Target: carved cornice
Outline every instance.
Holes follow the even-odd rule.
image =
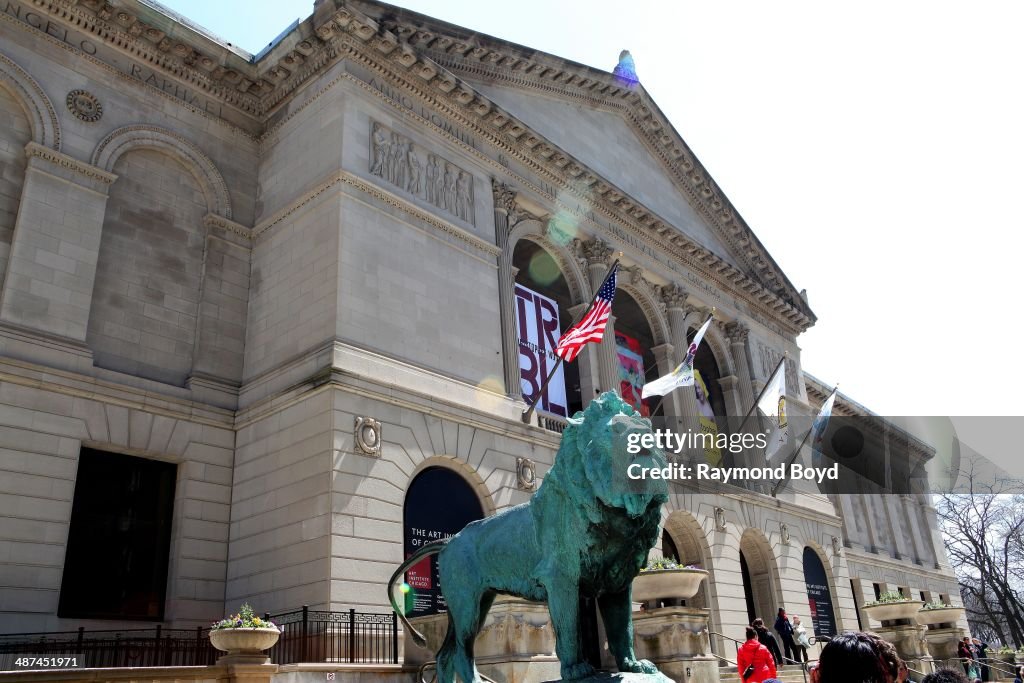
[[[31,141],[26,145],[25,152],[28,160],[37,159],[57,167],[62,170],[85,177],[97,185],[95,189],[105,191],[105,188],[117,179],[117,175],[90,164],[66,155],[53,149]]]

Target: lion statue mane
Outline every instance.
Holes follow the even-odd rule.
[[[615,394],[607,391],[569,419],[554,463],[531,501],[469,524],[451,539],[430,543],[409,557],[393,574],[388,585],[389,600],[418,645],[426,641],[409,623],[396,603],[393,588],[397,579],[426,556],[438,554],[440,586],[448,607],[448,631],[437,657],[438,683],[454,683],[456,674],[463,683],[477,683],[481,680],[474,664],[473,645],[495,596],[500,593],[549,604],[563,680],[584,679],[595,671],[584,659],[580,639],[580,595],[596,598],[605,627],[609,648],[620,672],[658,674],[652,662],[635,659],[631,613],[632,582],[658,540],[662,506],[668,499],[667,483],[660,479],[628,479],[627,468],[637,462],[644,468],[662,468],[666,463],[663,451],[638,447],[626,450],[630,440],[651,431],[651,423]]]

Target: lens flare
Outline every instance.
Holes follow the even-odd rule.
[[[528,266],[528,272],[531,279],[537,284],[543,286],[548,286],[555,282],[561,274],[559,269],[553,258],[545,250],[541,250],[533,255]]]
[[[410,585],[407,583],[403,582],[400,586],[400,592],[404,594],[409,594],[412,590]]]
[[[547,232],[548,237],[554,242],[561,246],[566,246],[579,236],[579,228],[577,218],[562,209],[552,217],[549,222]]]

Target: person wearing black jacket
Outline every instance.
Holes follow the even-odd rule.
[[[777,618],[774,624],[774,628],[779,634],[782,640],[785,651],[786,662],[796,661],[797,651],[793,638],[794,629],[788,618],[784,609],[779,607]]]
[[[758,641],[768,649],[776,663],[778,667],[784,664],[781,652],[777,642],[770,632],[765,627],[763,619],[758,618],[753,622],[752,626],[756,632]]]

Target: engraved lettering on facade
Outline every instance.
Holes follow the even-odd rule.
[[[369,161],[370,173],[416,197],[471,224],[475,224],[472,175],[433,153],[426,155],[425,167],[412,141],[374,121],[371,125],[371,155]]]

